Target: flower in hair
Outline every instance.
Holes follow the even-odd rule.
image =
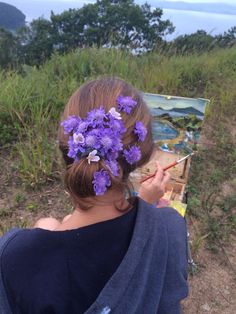
[[[97,148],[96,146],[97,140],[96,136],[92,134],[88,134],[85,139],[86,146],[87,145],[90,149],[90,147],[93,148]]]
[[[123,111],[127,113],[128,114],[130,114],[133,108],[137,105],[137,101],[133,100],[133,98],[129,96],[118,96],[116,100],[116,103],[117,101],[119,111]]]
[[[109,111],[110,114],[116,119],[121,120],[122,118],[120,113],[116,111],[115,107],[112,107]]]
[[[97,162],[102,159],[105,163],[106,167],[94,173],[92,184],[96,195],[102,195],[106,192],[107,188],[111,186],[111,180],[112,176],[119,176],[119,167],[118,158],[123,155],[129,164],[133,164],[141,159],[141,152],[139,147],[135,145],[123,150],[123,136],[126,131],[120,111],[130,114],[133,109],[138,103],[129,96],[120,96],[116,98],[118,110],[113,106],[107,113],[102,105],[99,109],[94,109],[88,112],[87,117],[83,118],[72,116],[69,117],[60,124],[64,127],[65,134],[69,134],[68,147],[68,156],[76,161],[86,158],[89,164],[93,162]],[[135,123],[134,132],[140,141],[144,141],[147,133],[146,127],[139,121]]]
[[[89,112],[88,115],[87,121],[90,125],[91,126],[95,127],[101,125],[103,125],[104,119],[106,116],[106,115],[105,111],[103,107],[98,108],[100,109],[94,109]]]
[[[69,146],[68,157],[72,158],[76,161],[80,160],[79,159],[79,155],[80,155],[85,152],[85,150],[82,146],[75,143],[73,137],[74,136],[70,136],[68,143]]]
[[[107,187],[111,186],[111,182],[109,174],[106,170],[103,169],[94,173],[94,179],[92,182],[94,189],[96,195],[102,195],[106,192],[107,188]]]
[[[142,143],[145,139],[147,134],[147,130],[143,123],[141,121],[137,121],[135,125],[134,132],[138,137],[139,141],[142,141]]]
[[[84,136],[82,135],[84,134],[78,133],[74,133],[73,136],[73,140],[75,144],[83,144],[85,140]]]
[[[71,116],[69,117],[61,123],[61,126],[63,126],[65,133],[66,134],[68,134],[72,132],[77,127],[81,120],[79,117],[73,116]]]
[[[76,131],[79,133],[87,132],[86,131],[88,127],[88,123],[87,121],[83,121],[82,120],[77,124]]]
[[[132,165],[133,164],[137,162],[141,159],[141,152],[139,147],[134,145],[133,147],[132,145],[129,149],[125,149],[123,152],[125,158],[128,163]]]
[[[119,175],[119,171],[118,162],[115,160],[107,160],[105,161],[106,165],[110,171],[114,176],[118,176]]]
[[[89,165],[91,162],[97,162],[101,159],[100,158],[97,154],[96,156],[97,152],[97,150],[93,150],[93,151],[89,153],[88,157],[87,157]]]

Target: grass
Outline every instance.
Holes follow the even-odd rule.
[[[21,73],[9,72],[0,72],[0,147],[8,150],[9,155],[16,165],[19,177],[22,183],[27,187],[35,188],[57,178],[60,170],[56,146],[56,130],[61,112],[70,95],[82,84],[90,79],[106,75],[114,75],[119,76],[130,82],[142,91],[190,97],[202,97],[211,99],[211,104],[207,110],[203,134],[202,144],[197,158],[193,160],[190,190],[189,212],[195,215],[204,222],[204,229],[198,239],[208,233],[208,238],[221,237],[222,229],[224,234],[230,234],[235,228],[234,202],[235,198],[233,190],[228,194],[224,191],[224,185],[233,183],[236,170],[236,116],[235,112],[236,102],[236,49],[219,50],[200,55],[166,57],[157,53],[151,53],[141,56],[134,56],[126,52],[117,50],[95,49],[91,48],[77,51],[63,56],[55,55],[40,68],[24,66]]]

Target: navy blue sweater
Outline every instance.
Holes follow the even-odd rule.
[[[157,209],[139,199],[137,203],[137,208],[118,218],[108,221],[70,231],[58,232],[52,232],[40,229],[15,229],[0,239],[0,314],[21,313],[27,314],[46,313],[50,314],[79,313],[96,314],[121,313],[180,314],[180,300],[187,296],[187,267],[186,228],[184,219],[174,210],[169,208]],[[109,241],[105,240],[109,237]]]

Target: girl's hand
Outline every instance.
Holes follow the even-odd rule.
[[[164,195],[166,187],[167,182],[170,180],[170,175],[168,172],[164,172],[163,169],[157,161],[156,166],[157,168],[155,176],[142,183],[140,187],[139,194],[140,198],[141,198],[147,202],[152,204],[156,204],[159,200]]]

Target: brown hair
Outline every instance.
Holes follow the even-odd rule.
[[[108,190],[121,191],[129,188],[129,183],[128,179],[130,172],[143,165],[150,159],[154,147],[151,130],[151,117],[148,109],[140,93],[132,86],[120,78],[112,77],[106,77],[87,82],[83,85],[72,95],[67,104],[62,115],[62,121],[73,115],[83,118],[87,117],[87,113],[93,109],[98,108],[102,105],[107,112],[112,106],[117,108],[116,99],[118,95],[130,96],[137,101],[137,105],[132,111],[131,115],[121,112],[124,125],[127,130],[122,138],[124,148],[137,143],[137,137],[134,133],[134,126],[136,121],[141,121],[146,127],[148,131],[144,142],[138,142],[142,156],[140,160],[131,166],[122,156],[117,157],[120,169],[120,177],[115,177],[110,174],[112,185]],[[88,164],[86,157],[77,162],[67,156],[68,150],[68,135],[64,135],[64,130],[61,125],[58,132],[59,142],[59,146],[67,166],[65,177],[65,185],[75,204],[82,209],[86,209],[92,207],[85,200],[91,197],[95,198],[95,194],[92,183],[94,172],[103,169],[109,170],[102,159],[95,163]]]

